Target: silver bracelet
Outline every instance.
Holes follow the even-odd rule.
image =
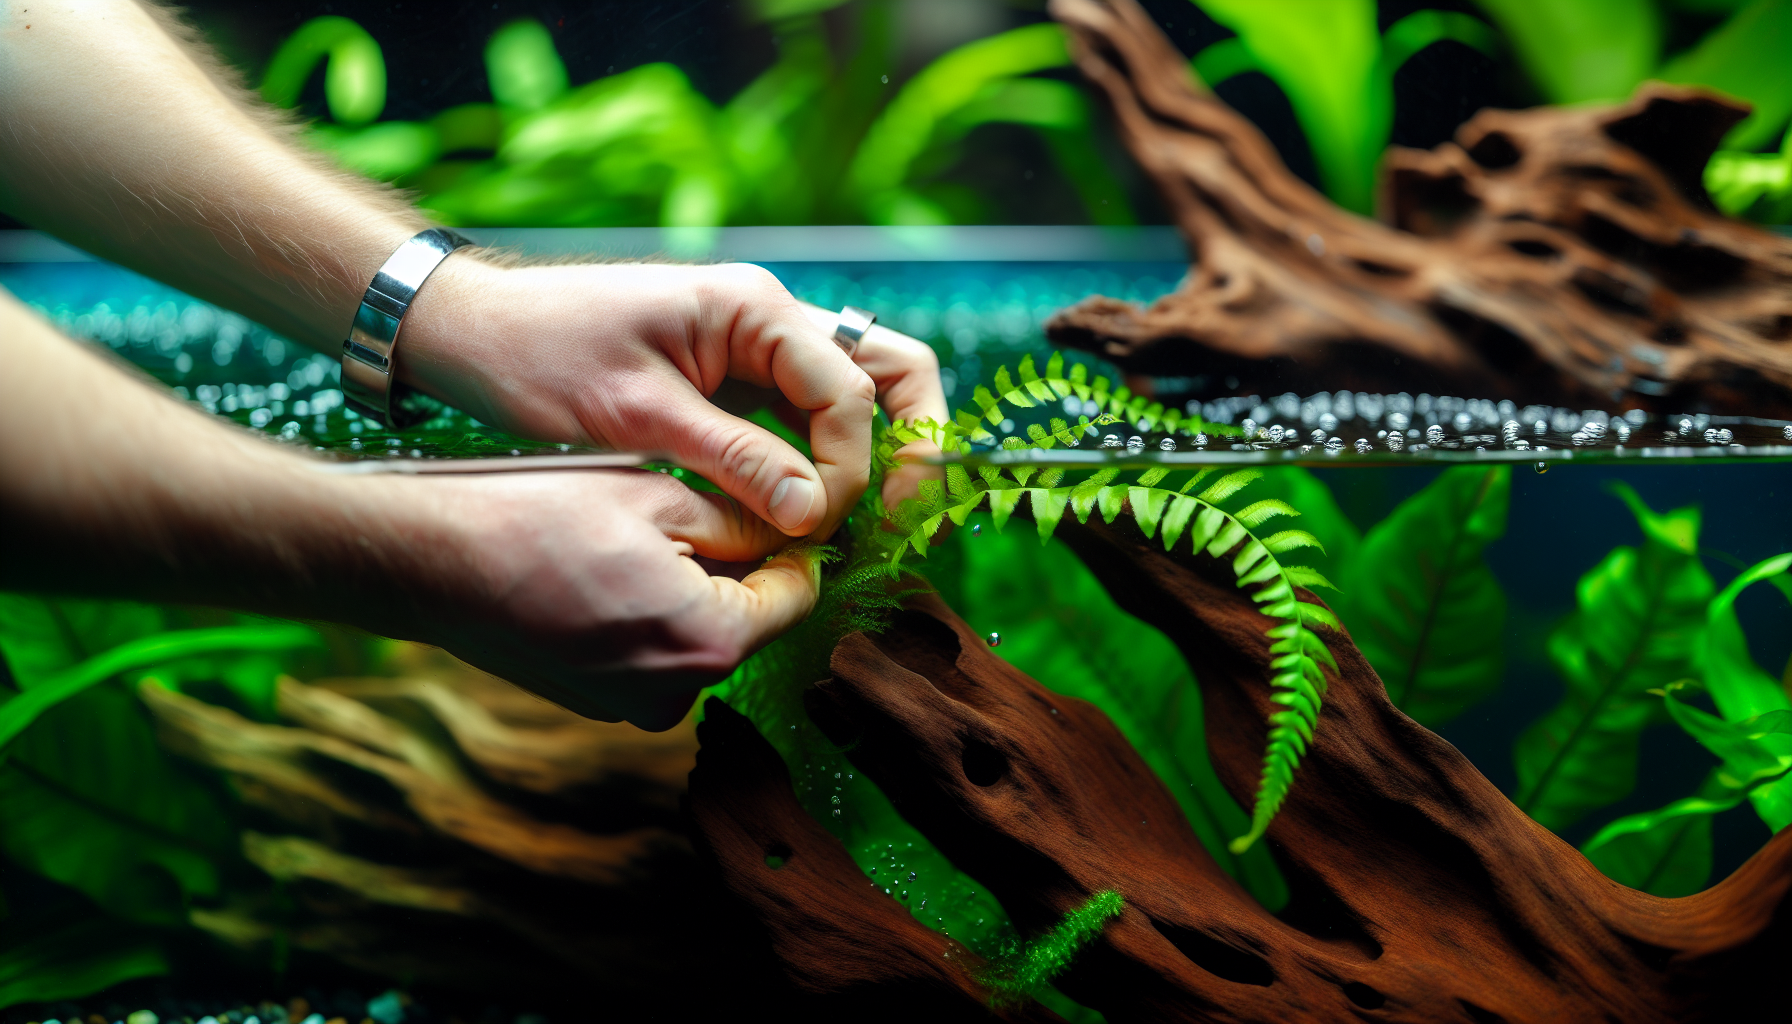
[[[838,323],[831,338],[845,351],[849,358],[854,356],[857,348],[864,335],[876,320],[876,314],[858,307],[844,306],[841,311]]]
[[[451,252],[473,243],[452,230],[430,227],[404,242],[377,272],[358,309],[343,347],[341,380],[348,407],[389,427],[402,427],[422,417],[403,408],[399,393],[407,390],[393,381],[392,372],[396,339],[409,306],[428,277]]]

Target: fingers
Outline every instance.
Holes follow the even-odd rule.
[[[649,412],[654,421],[645,425],[679,464],[714,482],[754,515],[787,536],[807,536],[826,524],[833,492],[822,468],[811,464],[795,448],[766,429],[717,408],[684,380],[669,378],[654,387],[657,398]]]
[[[714,268],[711,309],[730,315],[728,375],[762,386],[774,386],[794,408],[807,413],[813,466],[822,486],[825,507],[801,528],[791,529],[778,516],[778,499],[793,502],[784,512],[793,513],[798,499],[807,495],[794,477],[785,490],[766,496],[770,519],[791,535],[827,536],[842,521],[862,493],[868,478],[875,387],[867,375],[807,317],[802,308],[767,271],[744,264]],[[738,493],[718,480],[733,495]]]
[[[926,343],[879,325],[873,325],[865,334],[854,353],[853,360],[873,381],[879,403],[890,420],[946,422],[950,415],[942,387],[937,356]],[[941,454],[937,446],[929,442],[915,442],[900,448],[895,455],[907,464],[886,474],[880,496],[887,508],[915,495],[921,479],[944,479],[943,468],[924,464],[921,460]],[[812,323],[830,332],[838,321],[838,313],[813,306],[805,306]]]
[[[694,490],[672,477],[644,472],[637,483],[638,495],[634,503],[644,516],[671,541],[688,545],[691,553],[724,562],[752,561],[765,557],[791,542],[776,528],[726,495]]]

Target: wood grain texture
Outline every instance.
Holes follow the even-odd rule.
[[[881,635],[849,634],[833,651],[832,676],[809,692],[810,716],[939,848],[998,897],[1023,933],[1043,929],[1102,889],[1119,889],[1128,906],[1057,983],[1064,992],[1115,1021],[1649,1022],[1758,1019],[1777,983],[1775,968],[1792,950],[1792,833],[1779,835],[1733,876],[1697,896],[1663,900],[1612,883],[1562,840],[1526,817],[1452,746],[1400,713],[1345,634],[1325,635],[1338,663],[1313,747],[1268,838],[1294,895],[1284,911],[1271,915],[1223,873],[1194,836],[1171,796],[1098,708],[1051,692],[999,658],[935,595],[914,599]],[[798,846],[797,834],[824,834],[797,809],[780,762],[754,773],[733,756],[713,783],[693,776],[693,796],[728,805],[725,823],[700,810],[699,826],[731,868],[731,886],[755,905],[788,972],[826,990],[849,978],[893,993],[939,991],[951,980],[917,965],[944,937],[917,937],[912,918],[886,924],[882,898],[843,854],[810,857],[820,876],[788,884],[750,863],[769,842]],[[1257,780],[1271,698],[1267,624],[1224,566],[1203,555],[1168,555],[1124,516],[1114,525],[1065,523],[1058,531],[1122,605],[1176,641],[1201,681],[1214,767],[1235,798],[1248,805]]]
[[[1628,102],[1614,106],[1482,111],[1433,152],[1392,148],[1384,160],[1379,222],[1345,212],[1290,173],[1261,132],[1195,80],[1187,63],[1133,0],[1052,0],[1051,12],[1070,29],[1077,66],[1107,95],[1123,142],[1161,194],[1191,250],[1191,272],[1175,291],[1146,308],[1097,295],[1057,315],[1046,328],[1053,341],[1102,353],[1136,377],[1169,376],[1238,381],[1237,393],[1323,390],[1426,391],[1592,407],[1792,416],[1792,241],[1714,212],[1700,180],[1708,156],[1746,108],[1703,90],[1646,82]]]

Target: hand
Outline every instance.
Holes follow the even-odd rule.
[[[392,631],[444,647],[461,658],[591,718],[628,721],[647,729],[666,729],[680,721],[701,687],[725,677],[740,661],[810,613],[818,594],[819,564],[801,547],[760,563],[759,553],[783,540],[774,529],[720,495],[693,490],[670,476],[640,470],[517,474],[394,481],[396,506],[423,520],[411,537],[437,537],[435,543],[408,545],[422,564],[412,578],[409,622],[392,623]],[[742,578],[710,574],[692,555],[751,570]]]
[[[827,537],[851,509],[867,483],[874,399],[881,390],[894,418],[946,414],[931,349],[891,331],[873,329],[859,348],[860,366],[831,341],[832,315],[798,304],[770,273],[753,266],[595,265],[501,268],[464,256],[446,260],[420,292],[399,347],[399,372],[405,380],[509,431],[542,439],[660,452],[706,477],[785,535]],[[725,411],[709,400],[727,379],[778,392],[807,434],[814,464],[771,432]],[[893,486],[914,486],[912,473]]]

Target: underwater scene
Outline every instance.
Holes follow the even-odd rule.
[[[1792,234],[1792,140],[1780,56],[1792,41],[1792,3],[1477,5],[1351,4],[1314,16],[1331,44],[1247,4],[1057,0],[1049,15],[906,70],[923,85],[854,121],[869,142],[800,180],[742,154],[757,103],[793,112],[839,84],[822,4],[762,3],[784,46],[772,71],[718,107],[655,64],[572,87],[541,22],[492,37],[492,109],[382,122],[345,75],[327,96],[305,77],[329,60],[382,60],[333,14],[290,36],[267,74],[277,106],[329,108],[307,131],[344,167],[401,185],[444,224],[569,229],[601,251],[604,227],[665,227],[674,259],[728,259],[729,224],[765,230],[781,258],[756,260],[797,298],[828,310],[857,307],[933,350],[950,418],[875,421],[870,487],[839,532],[811,551],[820,602],[660,732],[582,717],[422,643],[209,607],[0,592],[0,1024],[544,1024],[583,1020],[1759,1021],[1787,1013],[1777,982],[1792,935]],[[147,276],[17,231],[0,231],[0,288],[159,390],[336,474],[573,473],[616,464],[719,489],[670,457],[525,439],[427,397],[414,425],[384,424],[346,399],[340,360]],[[1020,226],[965,260],[953,224],[998,218],[1003,200],[942,179],[975,126],[1037,129],[1086,236]],[[1459,112],[1442,142],[1390,147],[1397,70],[1438,42],[1531,82]],[[800,226],[807,219],[901,231],[927,258],[844,258]],[[655,109],[656,128],[585,140],[566,125],[620,97]],[[1155,214],[1176,227],[1189,258],[1113,259]],[[916,497],[886,506],[879,487],[909,445],[931,446]],[[1124,174],[1086,153],[1098,123],[1137,165]],[[696,157],[667,140],[678,117],[710,133]],[[750,418],[811,454],[790,426],[762,409]],[[1628,63],[1585,60],[1601,32]]]

